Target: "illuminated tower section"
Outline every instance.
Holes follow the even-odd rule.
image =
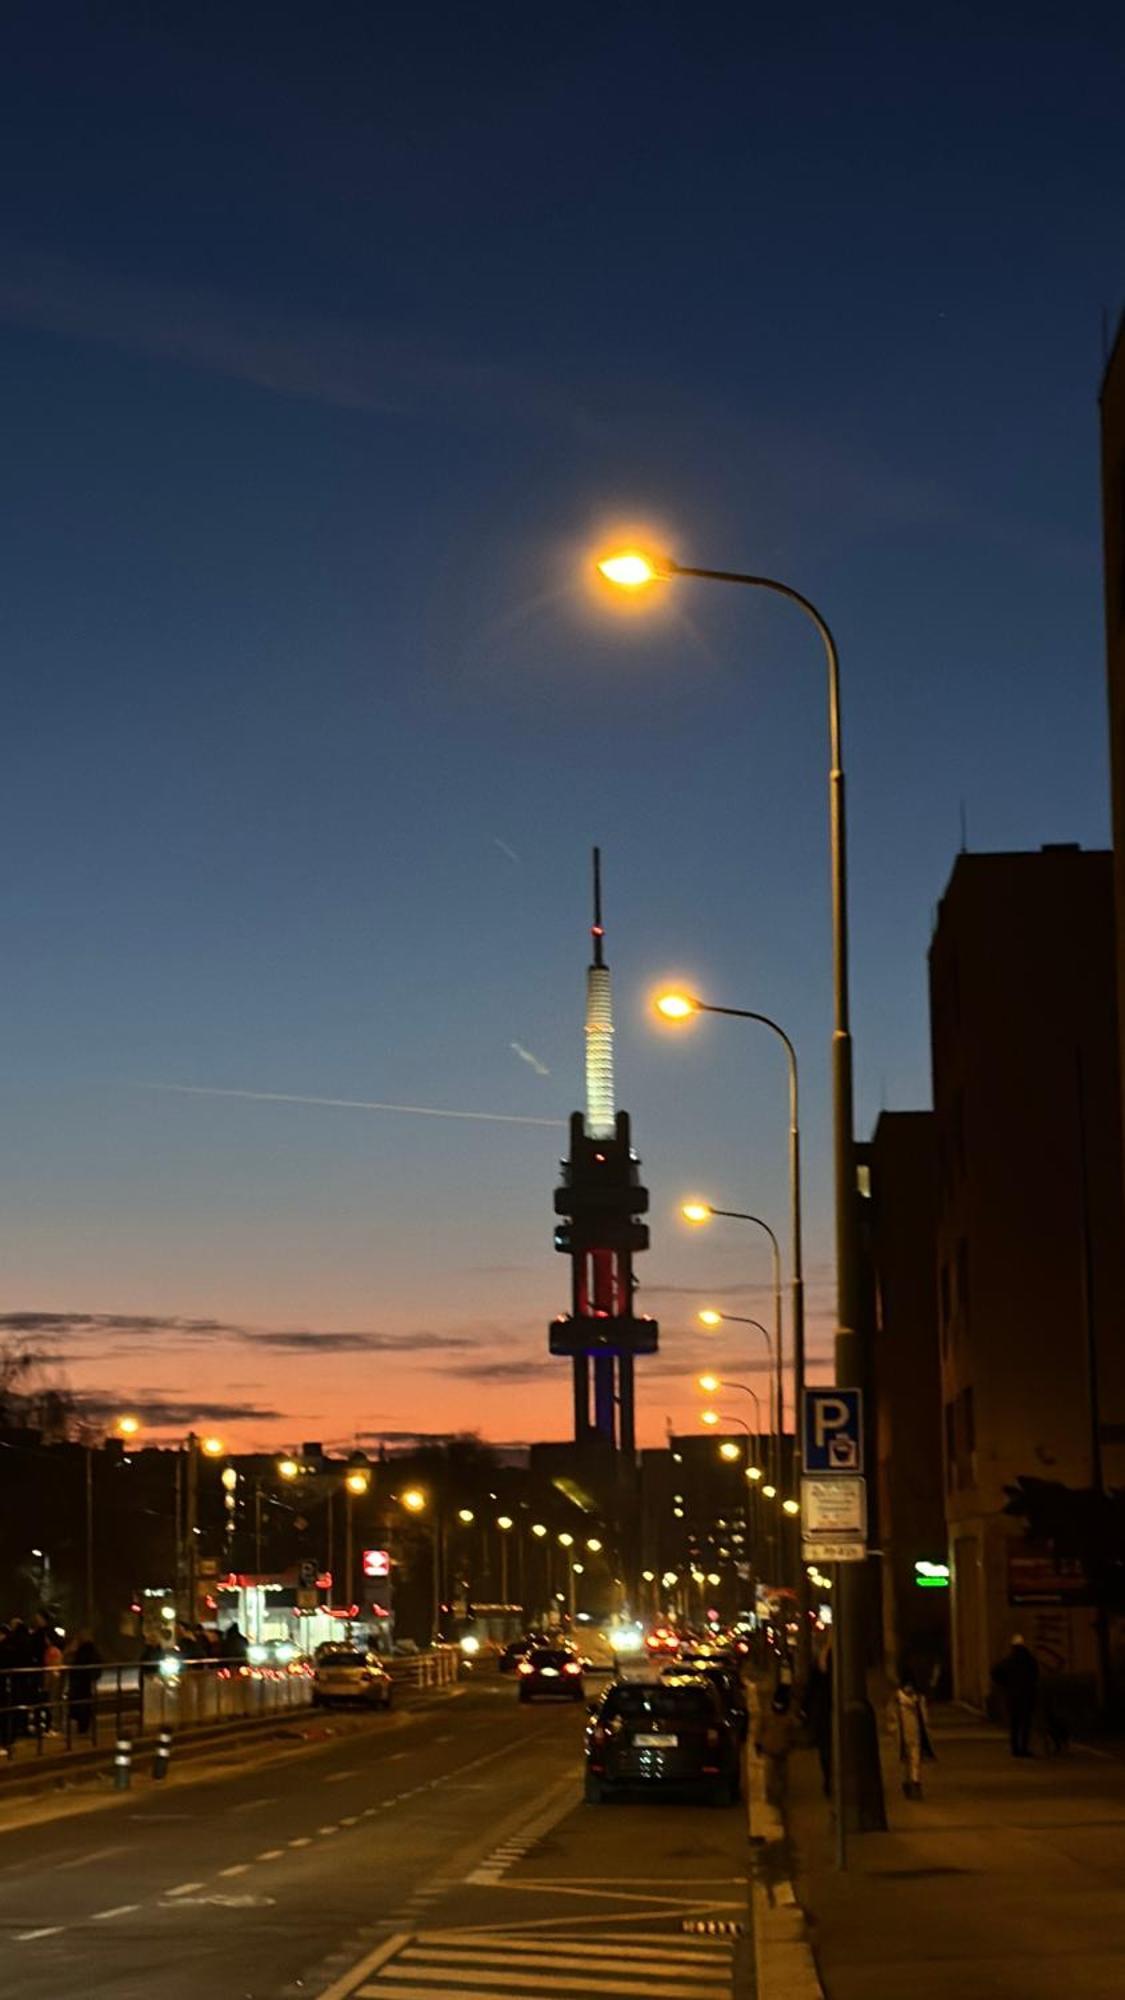
[[[633,1313],[633,1255],[648,1247],[649,1231],[641,1218],[648,1210],[648,1192],[639,1179],[639,1162],[631,1147],[629,1114],[615,1110],[611,976],[604,960],[599,851],[594,849],[593,957],[586,976],[586,1110],[571,1115],[569,1158],[563,1162],[563,1184],[555,1191],[555,1247],[572,1260],[572,1311],[550,1325],[550,1353],[572,1358],[575,1441],[583,1444],[593,1439],[630,1454],[635,1450],[634,1357],[658,1350],[657,1322]]]

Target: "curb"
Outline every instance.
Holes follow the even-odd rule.
[[[761,1706],[760,1691],[755,1683],[748,1683],[751,1723],[747,1773],[748,1832],[752,1849],[751,1892],[757,2000],[826,2000],[818,1975],[805,1916],[794,1892],[784,1824],[779,1810],[765,1799],[765,1762],[753,1752],[753,1741]]]

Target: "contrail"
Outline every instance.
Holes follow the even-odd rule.
[[[511,1049],[521,1060],[527,1064],[541,1077],[548,1077],[551,1073],[549,1067],[544,1064],[532,1052],[519,1042],[512,1040],[509,1045]]]
[[[141,1083],[138,1088],[167,1093],[229,1098],[261,1102],[282,1103],[405,1114],[426,1117],[479,1122],[494,1122],[561,1129],[566,1121],[541,1117],[470,1110],[460,1110],[360,1100],[345,1100],[326,1097],[210,1086],[196,1086],[171,1083]]]
[[[494,843],[499,850],[515,864],[520,865],[520,858],[516,851],[505,841],[498,836],[493,836]]]

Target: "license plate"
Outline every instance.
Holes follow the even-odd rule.
[[[540,1670],[541,1677],[545,1678],[558,1677],[558,1670],[551,1667],[545,1667]]]
[[[678,1736],[674,1734],[639,1733],[634,1736],[633,1740],[635,1747],[654,1748],[672,1748],[678,1746]]]

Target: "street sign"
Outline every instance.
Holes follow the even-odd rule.
[[[803,1561],[821,1563],[862,1562],[866,1559],[867,1546],[864,1540],[850,1540],[830,1541],[826,1539],[802,1542]]]
[[[863,1473],[862,1392],[857,1388],[814,1387],[804,1390],[802,1431],[803,1467],[808,1473]]]
[[[363,1575],[367,1578],[384,1578],[390,1575],[390,1557],[388,1551],[377,1549],[363,1549],[362,1554]]]
[[[803,1477],[801,1484],[801,1508],[803,1533],[806,1540],[854,1538],[864,1540],[867,1527],[866,1480],[851,1473],[817,1477]]]

